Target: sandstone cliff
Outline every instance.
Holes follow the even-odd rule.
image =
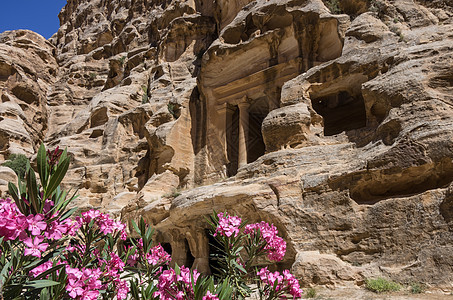
[[[289,267],[307,284],[362,284],[366,277],[382,275],[404,282],[418,281],[450,288],[453,278],[453,164],[453,5],[451,0],[422,1],[406,0],[339,0],[338,11],[331,11],[333,1],[309,0],[69,0],[59,15],[61,27],[49,41],[30,31],[13,31],[0,34],[0,161],[14,153],[33,154],[42,140],[50,147],[67,147],[73,161],[65,185],[79,189],[78,207],[101,208],[129,220],[142,215],[157,228],[157,239],[171,249],[174,261],[209,272],[209,241],[203,216],[224,209],[253,221],[264,220],[274,222],[288,243],[288,254],[278,268]],[[15,177],[10,171],[1,169],[0,184]]]

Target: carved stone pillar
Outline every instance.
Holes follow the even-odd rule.
[[[194,257],[194,261],[191,270],[196,269],[202,274],[211,274],[209,263],[209,241],[204,231],[198,231],[192,230],[186,233],[187,241],[188,239],[190,249]]]
[[[229,162],[228,151],[228,137],[232,134],[227,131],[232,129],[231,128],[232,124],[232,119],[234,112],[233,108],[231,108],[227,103],[223,103],[225,104],[218,106],[217,111],[219,116],[223,121],[221,124],[220,132],[223,144],[224,144],[224,155],[226,159],[226,164],[230,163]]]
[[[244,100],[238,104],[239,112],[239,136],[238,159],[238,167],[241,167],[247,164],[247,147],[249,127],[249,110],[248,112],[249,105],[246,101],[246,99],[242,99]]]

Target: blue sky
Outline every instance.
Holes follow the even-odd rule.
[[[0,33],[6,30],[23,29],[28,29],[36,32],[48,39],[59,29],[59,22],[58,15],[63,6],[66,4],[66,0],[1,0],[0,11]]]

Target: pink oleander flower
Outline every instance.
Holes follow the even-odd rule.
[[[207,291],[206,295],[201,299],[204,300],[219,300],[219,297],[218,299],[217,294],[213,294],[209,291]]]
[[[28,237],[28,236],[25,230],[28,228],[28,224],[24,215],[20,212],[15,203],[10,199],[0,199],[0,236],[4,237],[4,240],[14,240],[18,238],[22,241]]]
[[[155,266],[162,264],[167,264],[171,261],[171,257],[163,248],[160,244],[157,245],[150,249],[150,253],[146,253],[146,258],[149,264]]]
[[[261,269],[257,273],[261,280],[263,285],[265,286],[264,290],[266,295],[269,294],[269,289],[273,289],[276,291],[281,293],[283,295],[280,297],[285,297],[283,294],[287,292],[292,295],[294,299],[302,297],[302,292],[303,292],[300,288],[299,282],[297,280],[288,270],[283,271],[282,275],[278,272],[271,272],[266,268]]]
[[[70,293],[68,293],[70,297],[75,299],[76,298],[84,293],[83,284],[84,283],[80,280],[72,279],[68,279],[65,290],[69,292]]]
[[[89,210],[89,211],[82,213],[82,218],[76,218],[77,222],[82,224],[85,223],[87,224],[94,220],[94,222],[101,232],[106,235],[116,232],[120,232],[120,238],[125,241],[127,237],[126,229],[126,225],[118,221],[114,221],[114,220],[110,218],[108,214],[104,214],[96,210]]]
[[[219,218],[219,223],[217,227],[213,236],[217,236],[217,234],[219,234],[223,236],[231,237],[233,234],[236,238],[239,233],[240,229],[239,228],[241,224],[242,221],[240,217],[235,216],[231,216],[226,213],[220,213],[217,215]]]
[[[265,240],[266,244],[264,248],[268,254],[268,259],[272,261],[281,261],[286,253],[286,243],[282,238],[278,236],[278,230],[273,224],[271,225],[263,221],[259,223],[250,224],[245,226],[244,231],[245,234],[250,234],[252,237],[259,231],[261,238]]]
[[[32,238],[28,238],[24,240],[24,244],[29,248],[25,248],[24,255],[29,255],[41,258],[41,253],[46,251],[49,245],[48,243],[43,243],[41,242],[45,239],[44,238],[43,236],[36,236],[33,241]]]
[[[127,258],[127,264],[130,266],[135,266],[136,262],[137,264],[137,259],[139,258],[139,254],[137,253],[135,253],[131,255]]]
[[[45,233],[44,234],[47,238],[52,239],[58,240],[62,238],[68,231],[68,223],[60,222],[58,220],[54,220],[49,225]]]
[[[195,283],[200,275],[195,269],[191,274],[190,269],[182,266],[180,268],[180,275],[176,275],[176,271],[172,269],[166,270],[165,269],[159,277],[157,286],[158,290],[152,296],[157,297],[162,300],[179,299],[192,299],[194,295],[193,284],[191,278],[193,277]]]
[[[31,215],[27,216],[28,230],[31,231],[32,235],[40,235],[41,233],[41,231],[45,230],[47,226],[47,224],[44,220],[44,216],[42,214],[38,214],[36,215]]]
[[[117,299],[119,300],[126,299],[130,289],[129,288],[126,281],[122,280],[116,280],[115,283],[116,288],[117,292]]]
[[[52,261],[48,261],[31,270],[30,273],[33,277],[37,277],[37,276],[51,268],[52,268],[53,264]]]
[[[74,236],[76,235],[78,230],[82,227],[83,223],[81,221],[80,223],[81,219],[80,217],[75,217],[75,220],[67,219],[60,223],[60,224],[64,224],[67,228],[67,235]]]
[[[46,214],[53,208],[54,204],[55,203],[51,200],[46,199],[44,203],[43,210],[44,215],[48,215]]]
[[[99,295],[99,291],[103,286],[100,278],[104,273],[98,268],[94,269],[84,268],[81,269],[69,267],[67,264],[66,269],[67,277],[66,290],[71,298],[83,299],[88,300],[93,300],[97,299]]]
[[[84,290],[81,296],[80,300],[97,300],[100,293],[99,291],[95,290]]]

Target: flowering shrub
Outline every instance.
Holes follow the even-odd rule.
[[[253,281],[257,282],[260,299],[284,299],[287,293],[291,294],[294,298],[300,298],[302,293],[298,282],[292,274],[286,269],[281,276],[279,272],[271,273],[265,267],[258,272],[255,265],[259,257],[265,257],[270,261],[281,261],[285,255],[286,249],[286,243],[282,238],[277,235],[278,231],[276,227],[265,222],[256,223],[247,225],[238,217],[225,213],[213,214],[211,217],[209,222],[214,231],[213,235],[219,243],[221,254],[215,255],[220,267],[217,275],[221,281],[226,280],[230,282],[233,288],[232,295],[233,299],[242,299],[250,295],[252,291],[247,283]]]
[[[295,298],[300,298],[302,295],[302,291],[296,278],[287,270],[283,271],[282,275],[278,272],[273,272],[268,271],[266,267],[257,272],[260,280],[258,280],[260,299],[271,299],[284,298],[284,294],[287,293],[291,294]]]
[[[69,158],[65,150],[46,151],[42,144],[37,155],[38,181],[29,163],[27,163],[25,185],[19,179],[18,186],[9,183],[9,192],[13,199],[0,199],[0,299],[81,299],[85,300],[104,299],[140,299],[153,300],[158,299],[211,300],[242,299],[250,294],[253,290],[246,284],[257,280],[259,299],[283,299],[287,293],[298,299],[301,293],[297,280],[287,271],[270,273],[266,267],[258,271],[254,264],[259,257],[274,261],[283,260],[287,245],[278,234],[276,227],[264,222],[246,225],[239,217],[224,213],[214,214],[211,218],[212,234],[219,243],[222,251],[216,257],[220,264],[215,285],[214,276],[202,276],[196,271],[183,266],[168,267],[172,257],[159,245],[152,242],[153,230],[141,219],[138,224],[131,222],[138,236],[136,240],[130,238],[128,246],[122,244],[127,240],[126,225],[97,210],[90,210],[74,216],[76,209],[67,209],[68,205],[77,195],[68,196],[68,192],[61,190],[60,183],[69,167]]]
[[[250,236],[251,241],[256,241],[256,243],[263,245],[262,252],[256,253],[256,255],[260,255],[266,253],[269,260],[272,261],[281,261],[286,253],[286,242],[282,238],[278,236],[278,230],[273,224],[271,225],[263,221],[262,222],[253,224],[246,225],[243,233],[251,235]]]

